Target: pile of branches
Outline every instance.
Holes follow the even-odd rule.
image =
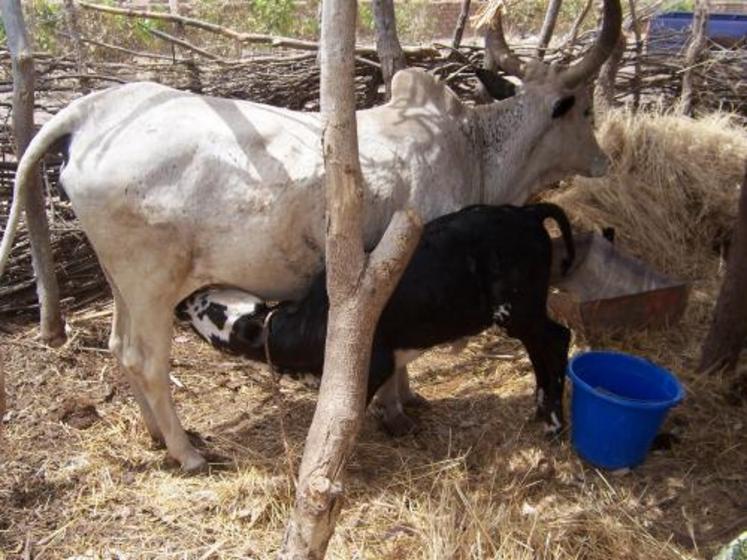
[[[57,184],[61,160],[57,157],[48,157],[43,166],[43,177],[48,193],[48,217],[50,224],[51,245],[63,304],[69,309],[83,308],[92,302],[109,294],[108,286],[92,249],[63,193],[58,192],[53,186]],[[11,317],[20,315],[35,316],[39,313],[31,257],[30,242],[27,229],[23,225],[18,231],[14,247],[0,286],[0,317]],[[10,147],[9,128],[3,127],[0,131],[0,146],[3,150],[0,162],[0,231],[4,231],[10,207],[12,181],[15,174],[15,160],[8,157]]]
[[[58,57],[43,53],[35,53],[37,76],[37,108],[52,115],[82,93],[116,84],[142,80],[153,80],[178,88],[211,95],[250,100],[297,110],[318,110],[319,76],[315,43],[282,38],[253,37],[279,48],[269,56],[265,53],[235,60],[227,60],[188,44],[181,46],[182,56],[128,51],[129,62],[122,62],[122,47],[98,43],[98,49],[109,49],[119,55],[113,60],[82,61],[70,55]],[[47,185],[53,250],[62,297],[68,308],[84,306],[96,298],[108,295],[108,289],[93,252],[77,223],[67,201],[55,190],[60,160],[48,156],[43,173]],[[685,63],[683,55],[662,53],[655,45],[628,41],[616,80],[616,101],[637,107],[673,105],[679,99]],[[747,66],[747,52],[742,49],[725,49],[713,46],[694,70],[696,77],[695,106],[699,111],[726,110],[737,113],[747,123],[747,84],[743,79]],[[423,68],[442,79],[465,101],[473,101],[477,92],[475,70],[483,65],[484,51],[481,47],[463,46],[456,49],[444,44],[405,48],[409,65]],[[9,267],[0,284],[0,317],[38,312],[27,232],[22,227]],[[12,183],[16,165],[7,123],[10,110],[9,94],[12,90],[9,53],[0,50],[0,96],[5,95],[0,101],[0,228],[4,229],[11,198]],[[374,47],[360,47],[356,57],[356,97],[359,110],[384,102],[380,66]],[[545,61],[567,64],[578,58],[595,41],[595,32],[590,32],[545,53]],[[514,48],[520,56],[533,56],[536,48],[520,45]]]
[[[747,123],[747,68],[747,49],[739,46],[729,48],[710,42],[697,63],[690,67],[686,64],[684,48],[680,51],[673,50],[671,45],[686,43],[681,33],[673,32],[669,34],[658,32],[656,38],[646,42],[645,47],[629,40],[623,55],[616,81],[616,99],[618,103],[645,107],[664,108],[676,106],[682,94],[683,73],[690,68],[694,76],[694,83],[698,85],[694,90],[694,107],[699,114],[720,111],[734,112],[744,123]],[[572,48],[554,52],[557,60],[573,60],[593,43],[594,33],[584,35]]]

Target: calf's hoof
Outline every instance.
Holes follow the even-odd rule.
[[[430,406],[430,402],[423,396],[416,392],[410,392],[403,400],[403,404],[409,407],[418,408],[425,408]]]
[[[560,416],[556,412],[544,413],[540,413],[538,410],[537,418],[542,420],[546,437],[552,439],[559,435],[564,429],[564,424]]]
[[[384,416],[381,419],[382,424],[386,432],[392,437],[402,437],[415,432],[417,427],[417,423],[404,413],[398,413],[388,417]]]

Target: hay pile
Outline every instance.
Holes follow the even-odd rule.
[[[547,440],[533,418],[534,380],[529,359],[517,343],[491,331],[475,338],[461,355],[437,348],[412,364],[414,387],[430,401],[430,407],[412,411],[422,431],[396,441],[385,437],[368,417],[347,468],[345,503],[328,558],[399,559],[608,560],[709,558],[747,526],[747,447],[744,443],[747,394],[735,395],[725,378],[696,375],[694,369],[719,282],[710,242],[719,228],[731,228],[747,144],[745,133],[720,116],[697,121],[662,115],[634,117],[616,112],[604,125],[600,137],[616,162],[609,180],[581,181],[554,197],[586,226],[615,225],[624,245],[665,271],[696,279],[698,290],[680,324],[663,332],[642,331],[603,341],[599,345],[645,356],[674,371],[687,387],[687,400],[670,415],[664,429],[677,437],[671,447],[653,452],[644,465],[630,473],[610,474],[585,465],[573,452],[567,434],[556,441]],[[13,334],[0,334],[0,370],[7,375],[9,413],[3,421],[0,479],[0,558],[258,558],[275,558],[295,495],[287,463],[297,472],[317,393],[297,383],[282,383],[282,402],[268,387],[262,367],[219,354],[180,325],[176,330],[171,372],[180,383],[173,389],[180,415],[210,455],[213,471],[198,477],[183,477],[148,440],[132,394],[107,349],[111,305],[69,315],[73,336],[61,349],[47,349],[33,340],[37,329],[20,320]],[[590,342],[576,335],[571,352],[586,349]],[[281,417],[290,443],[287,455],[281,437]]]
[[[662,113],[647,113],[636,115],[623,111],[614,111],[602,122],[598,135],[602,146],[614,161],[608,177],[600,179],[577,178],[569,189],[553,195],[551,199],[565,208],[576,223],[589,227],[613,226],[625,247],[664,272],[686,279],[695,280],[713,274],[718,262],[718,245],[730,238],[737,211],[738,196],[747,158],[747,129],[736,124],[728,113],[716,113],[697,119]]]
[[[687,401],[673,412],[665,428],[682,438],[671,448],[654,452],[643,466],[621,477],[586,466],[572,451],[567,435],[556,441],[547,440],[533,417],[533,377],[529,360],[516,343],[491,331],[474,339],[461,355],[438,349],[413,363],[414,386],[431,402],[429,407],[414,411],[422,432],[393,441],[376,429],[374,418],[367,418],[347,470],[345,504],[330,550],[329,559],[608,560],[673,560],[708,558],[745,528],[747,446],[743,445],[745,406],[725,403],[723,379],[698,377],[691,372],[701,328],[690,313],[687,321],[671,331],[637,333],[611,346],[651,357],[680,374],[688,389]],[[0,474],[0,549],[11,558],[139,558],[274,559],[294,496],[280,429],[283,414],[293,468],[297,471],[317,392],[291,381],[282,383],[283,405],[272,394],[261,366],[219,354],[182,327],[176,331],[172,373],[182,384],[173,392],[186,426],[200,435],[212,457],[212,473],[185,478],[148,439],[135,401],[105,348],[109,329],[110,307],[69,317],[76,335],[61,349],[44,348],[32,341],[33,327],[12,336],[0,335],[0,369],[7,373],[10,417],[6,420]]]

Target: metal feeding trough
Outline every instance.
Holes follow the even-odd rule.
[[[653,270],[649,266],[617,249],[615,245],[597,233],[575,236],[576,254],[574,265],[565,277],[555,279],[549,297],[548,304],[551,314],[575,329],[590,334],[603,332],[631,330],[645,327],[658,328],[670,326],[680,319],[686,307],[689,289],[686,283],[669,278]],[[560,240],[554,241],[554,254],[564,253]]]

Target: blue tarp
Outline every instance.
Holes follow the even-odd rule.
[[[659,52],[678,52],[686,46],[689,40],[693,19],[693,12],[666,12],[656,16],[650,21],[648,37],[648,50]],[[742,42],[747,44],[747,15],[739,14],[710,14],[707,29],[707,36],[715,42],[730,47]]]

